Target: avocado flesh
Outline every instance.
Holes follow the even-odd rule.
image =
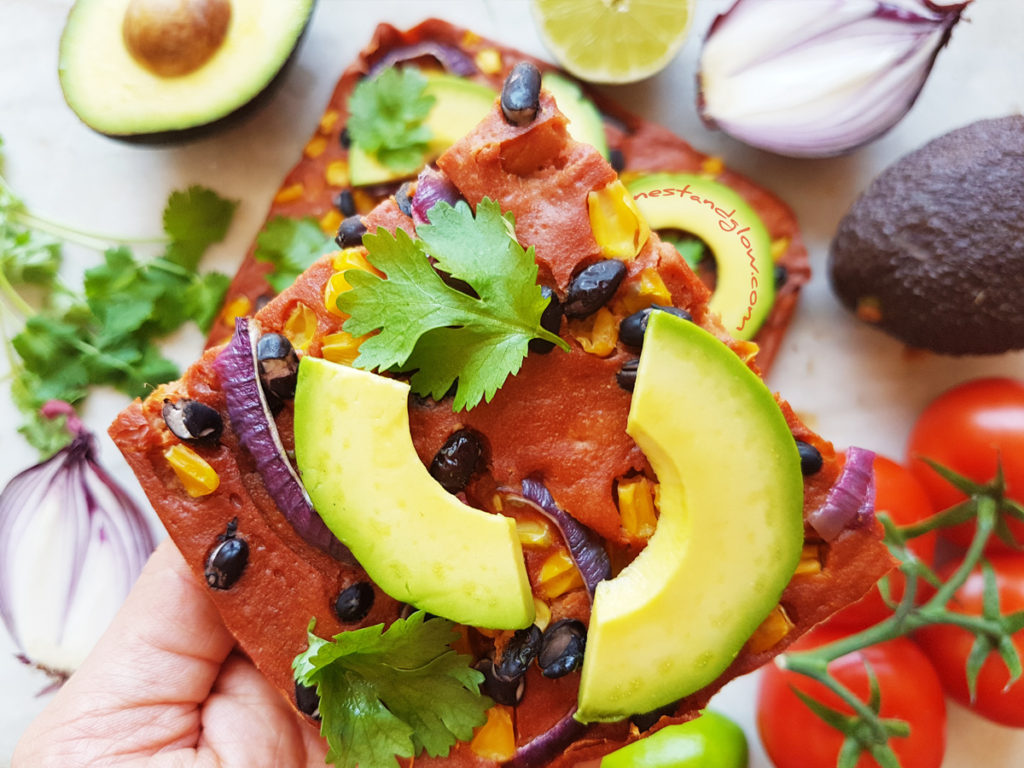
[[[717,265],[716,286],[709,303],[710,309],[719,315],[727,331],[736,339],[751,340],[770,312],[774,299],[774,264],[771,252],[771,239],[760,217],[742,197],[729,187],[696,175],[684,174],[653,174],[636,178],[627,185],[651,229],[677,229],[692,233],[703,240],[713,252]]]
[[[582,721],[614,721],[665,706],[710,684],[727,668],[750,636],[777,603],[798,564],[803,541],[803,483],[796,446],[780,408],[766,386],[728,347],[693,323],[659,311],[650,316],[626,429],[649,460],[660,484],[660,515],[656,530],[639,556],[614,578],[597,585],[582,669],[577,718]]]
[[[606,161],[609,157],[609,148],[601,114],[591,100],[584,95],[581,88],[574,82],[553,72],[546,72],[542,78],[542,87],[550,92],[555,99],[557,107],[569,121],[568,129],[571,137],[577,141],[589,144],[599,151]]]
[[[251,0],[245,3],[233,3],[232,16],[223,44],[204,65],[187,75],[160,78],[138,63],[128,51],[122,36],[122,23],[129,0],[78,0],[71,10],[61,38],[58,69],[65,100],[83,122],[96,131],[115,137],[144,136],[182,131],[218,121],[249,103],[268,87],[291,56],[309,20],[314,0]]]
[[[444,490],[429,474],[413,448],[408,419],[408,384],[316,358],[304,357],[300,363],[295,402],[295,454],[300,476],[314,506],[330,530],[349,548],[370,577],[384,592],[419,609],[465,624],[494,629],[519,629],[530,625],[534,616],[534,603],[514,519],[471,508]]]
[[[425,72],[427,79],[426,92],[436,99],[426,120],[432,135],[423,163],[433,161],[445,150],[476,127],[492,108],[497,94],[488,87],[467,79],[447,74]],[[376,157],[353,142],[349,151],[349,174],[353,186],[363,186],[384,183],[410,177],[418,172],[420,168],[408,173],[394,170],[380,162]]]

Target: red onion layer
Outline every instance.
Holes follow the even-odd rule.
[[[446,71],[454,75],[466,77],[476,74],[479,70],[472,58],[459,49],[453,46],[431,41],[425,41],[418,43],[400,47],[391,51],[372,66],[367,75],[372,78],[384,69],[399,63],[410,61],[426,57],[434,58]]]
[[[566,747],[575,741],[586,731],[587,726],[574,719],[576,710],[575,705],[572,710],[548,730],[522,746],[518,747],[512,759],[505,765],[511,768],[538,768],[547,764],[557,757],[562,755]]]
[[[428,213],[438,202],[445,202],[453,206],[462,198],[459,191],[444,173],[428,165],[419,174],[411,203],[413,220],[416,227],[425,224],[429,224]]]
[[[839,477],[827,495],[825,502],[807,516],[807,521],[826,542],[833,540],[844,530],[861,526],[873,519],[875,506],[875,487],[873,465],[875,455],[873,451],[851,446],[846,453],[846,460]]]

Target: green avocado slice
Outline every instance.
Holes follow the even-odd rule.
[[[644,551],[614,578],[598,584],[585,649],[576,719],[583,721],[612,721],[663,707],[708,685],[724,671],[777,602],[799,562],[803,540],[803,481],[796,444],[779,406],[765,384],[721,341],[691,322],[663,312],[652,313],[645,338],[626,429],[646,455],[660,483],[660,518]]]

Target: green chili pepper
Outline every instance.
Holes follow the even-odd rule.
[[[686,723],[668,726],[651,735],[607,755],[601,761],[600,768],[745,768],[748,764],[748,750],[745,735],[739,726],[723,715],[706,710],[700,717]]]

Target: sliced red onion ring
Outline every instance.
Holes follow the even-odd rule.
[[[574,706],[570,712],[554,724],[550,729],[518,748],[510,761],[504,765],[510,768],[536,768],[550,763],[553,759],[562,755],[566,747],[577,740],[588,727],[573,718],[577,708]]]
[[[411,201],[413,222],[416,227],[425,224],[429,224],[428,212],[437,202],[446,202],[453,206],[462,198],[459,191],[444,173],[430,166],[426,166],[419,174],[416,185],[416,189]]]
[[[234,336],[215,359],[214,367],[220,377],[233,430],[252,457],[271,497],[299,535],[308,543],[342,561],[354,564],[355,560],[350,551],[330,531],[316,512],[289,459],[282,443],[259,379],[257,370],[256,345],[260,335],[259,323],[248,318],[237,318]]]
[[[807,516],[807,521],[826,542],[834,540],[843,530],[861,526],[873,519],[875,506],[875,487],[873,465],[875,455],[873,451],[851,446],[846,452],[846,460],[839,477],[828,493],[823,504]]]
[[[455,75],[466,77],[476,74],[479,70],[472,58],[456,47],[432,41],[424,41],[394,49],[374,64],[368,72],[368,77],[374,77],[382,70],[401,62],[409,61],[429,56],[435,59],[448,72]]]
[[[936,57],[970,0],[942,5],[925,0],[738,0],[727,12],[715,18],[701,51],[699,108],[706,123],[752,146],[793,157],[822,157],[842,154],[870,141],[890,129],[908,112],[924,85]]]
[[[570,555],[581,574],[590,596],[593,597],[597,584],[611,575],[610,560],[597,535],[558,506],[550,492],[542,482],[527,478],[522,481],[522,497],[509,493],[506,498],[526,504],[546,517],[557,527],[567,545]]]

